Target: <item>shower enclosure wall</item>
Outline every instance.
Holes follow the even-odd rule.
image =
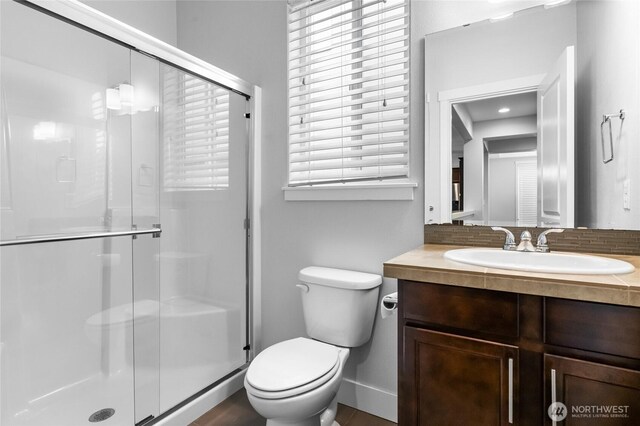
[[[99,422],[104,425],[131,425],[151,422],[245,366],[250,356],[248,239],[250,126],[250,94],[214,81],[129,45],[62,20],[24,2],[2,1],[0,5],[1,34],[0,247],[0,423],[4,426],[72,426]]]

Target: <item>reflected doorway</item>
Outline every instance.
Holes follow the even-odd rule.
[[[535,91],[520,93],[451,104],[451,119],[452,209],[452,217],[454,221],[462,220],[466,223],[535,226],[537,213],[537,97]]]

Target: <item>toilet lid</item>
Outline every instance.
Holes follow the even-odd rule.
[[[256,389],[271,392],[277,392],[299,387],[316,380],[331,371],[339,361],[338,348],[328,344],[305,338],[297,338],[276,344],[266,349],[255,358],[248,369],[246,377],[247,382]]]

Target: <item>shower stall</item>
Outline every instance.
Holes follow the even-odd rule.
[[[255,103],[253,86],[77,3],[1,1],[0,6],[1,49],[0,218],[0,425],[13,426],[133,425],[154,423],[241,371],[251,357],[251,283],[249,221],[252,211],[251,164]]]

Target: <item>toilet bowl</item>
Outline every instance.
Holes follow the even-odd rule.
[[[334,424],[337,402],[337,393],[342,380],[344,366],[350,352],[348,348],[342,348],[305,338],[297,338],[273,345],[256,357],[251,369],[245,377],[245,387],[250,403],[259,414],[267,419],[267,426],[293,425],[300,426],[329,426]]]
[[[337,408],[337,394],[342,380],[343,372],[351,347],[360,346],[370,339],[377,305],[379,286],[382,282],[380,275],[320,267],[308,267],[300,271],[299,278],[306,329],[310,338],[302,337],[284,341],[271,346],[256,356],[248,368],[244,382],[249,402],[259,414],[267,419],[267,426],[340,426],[334,421]]]

